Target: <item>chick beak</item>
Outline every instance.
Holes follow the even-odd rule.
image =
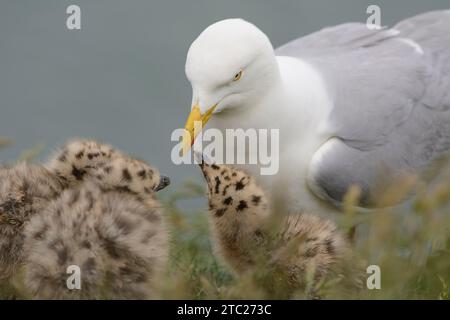
[[[155,189],[155,191],[159,191],[163,189],[169,185],[170,183],[170,178],[166,176],[162,175],[161,175],[160,179],[160,183],[159,184]]]

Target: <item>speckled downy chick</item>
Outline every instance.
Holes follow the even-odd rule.
[[[68,183],[75,186],[67,189],[59,198],[53,201],[38,215],[32,218],[25,229],[26,275],[26,285],[32,297],[39,299],[141,299],[158,297],[156,293],[159,279],[168,254],[168,233],[165,228],[161,206],[154,197],[154,193],[168,185],[169,180],[144,162],[129,157],[107,146],[90,141],[75,141],[66,146],[50,163],[49,167],[60,177],[65,177]],[[81,290],[70,290],[67,286],[67,268],[72,265],[79,267],[81,274]]]
[[[52,199],[56,199],[67,185],[48,170],[41,166],[24,163],[11,167],[4,167],[0,168],[0,283],[11,280],[12,275],[16,272],[23,262],[23,247],[24,237],[23,228],[32,216],[36,215],[44,209]]]
[[[274,273],[277,272],[277,281],[286,281],[283,285],[287,289],[297,290],[306,289],[308,281],[313,282],[309,294],[314,297],[314,286],[333,274],[348,277],[355,276],[350,274],[342,275],[347,269],[348,260],[353,257],[347,238],[339,231],[333,223],[315,216],[306,214],[293,214],[286,216],[270,205],[263,190],[259,187],[253,177],[242,171],[229,166],[216,164],[207,158],[199,165],[208,184],[208,194],[210,217],[214,236],[221,256],[237,274],[242,274],[250,270],[258,263],[270,266]],[[355,288],[359,286],[359,280],[351,281]],[[196,154],[197,159],[203,156]]]
[[[91,169],[103,164],[119,153],[108,145],[90,140],[74,140],[67,144],[51,158],[45,166],[25,163],[21,163],[14,166],[0,168],[0,282],[9,281],[13,275],[23,263],[23,253],[24,227],[32,216],[39,213],[53,200],[60,196],[64,189],[72,187],[83,182],[86,175]]]

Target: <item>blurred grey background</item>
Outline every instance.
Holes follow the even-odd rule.
[[[189,165],[175,166],[170,162],[170,154],[173,144],[169,138],[174,129],[182,127],[190,109],[191,89],[184,73],[185,57],[190,44],[204,28],[214,22],[225,18],[240,17],[253,22],[265,32],[276,46],[324,27],[351,21],[367,21],[366,9],[371,3],[381,6],[381,23],[390,27],[401,19],[430,10],[450,8],[450,0],[386,0],[382,1],[350,0],[176,0],[84,0],[0,0],[0,137],[10,137],[15,142],[12,147],[0,151],[0,162],[16,159],[24,149],[43,143],[46,147],[39,159],[44,159],[52,149],[71,137],[93,137],[110,143],[125,151],[148,161],[170,176],[175,186],[190,178],[200,181],[198,168]],[[66,25],[66,7],[72,4],[81,6],[81,30],[67,30]]]

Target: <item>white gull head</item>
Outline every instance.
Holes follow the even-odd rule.
[[[192,85],[193,94],[192,107],[198,106],[201,116],[210,111],[210,113],[218,113],[226,109],[257,105],[256,104],[279,77],[279,72],[274,50],[267,36],[254,25],[241,19],[227,19],[213,24],[204,30],[192,44],[188,52],[185,69],[187,77]]]

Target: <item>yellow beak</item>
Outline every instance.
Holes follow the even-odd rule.
[[[201,116],[199,105],[197,104],[193,106],[193,107],[187,119],[185,126],[185,131],[182,142],[182,153],[184,156],[194,143],[195,139],[202,129],[206,124],[210,118],[217,105],[217,104],[213,106],[209,109]]]

